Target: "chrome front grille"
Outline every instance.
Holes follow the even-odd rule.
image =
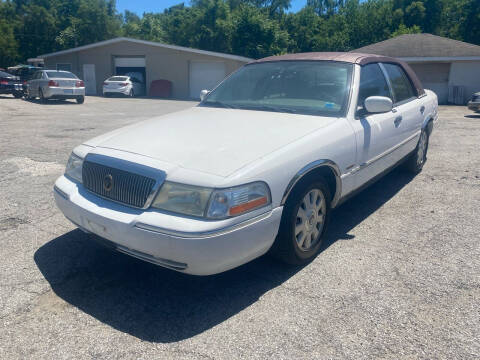
[[[82,173],[83,186],[90,191],[102,197],[130,206],[138,208],[143,208],[148,207],[151,200],[151,196],[162,183],[165,177],[165,173],[161,171],[125,161],[95,154],[86,156],[83,164]],[[129,171],[129,166],[133,171]]]

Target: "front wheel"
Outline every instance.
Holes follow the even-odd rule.
[[[427,159],[427,155],[429,140],[427,129],[422,129],[419,141],[416,148],[405,164],[405,169],[413,174],[417,174],[421,172],[425,163]]]
[[[320,250],[323,241],[325,237],[330,214],[330,192],[326,181],[320,178],[310,182],[306,181],[295,188],[290,195],[285,205],[280,226],[278,235],[272,248],[272,255],[287,263],[297,265],[304,264],[314,259]]]
[[[84,96],[79,96],[76,98],[76,102],[79,104],[83,104],[84,102]]]

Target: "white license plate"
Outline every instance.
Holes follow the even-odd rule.
[[[73,94],[73,90],[71,89],[64,89],[64,93],[67,94]]]

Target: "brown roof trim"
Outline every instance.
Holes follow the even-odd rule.
[[[396,62],[396,59],[384,56],[378,55],[347,52],[312,52],[308,53],[286,54],[284,55],[268,57],[254,61],[254,63],[280,61],[296,61],[300,60],[305,61],[335,61],[359,64],[364,65],[371,62]]]
[[[392,63],[400,65],[408,75],[412,82],[412,84],[415,88],[418,96],[422,96],[425,92],[421,83],[415,73],[408,64],[401,60],[395,58],[379,55],[348,52],[311,52],[309,53],[301,53],[267,57],[265,58],[250,62],[249,64],[266,62],[287,61],[334,61],[343,62],[361,65],[362,66],[371,63]]]

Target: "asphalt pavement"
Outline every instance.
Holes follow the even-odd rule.
[[[427,162],[422,173],[413,177],[399,170],[394,171],[340,207],[333,213],[327,240],[320,255],[306,267],[286,267],[266,256],[226,273],[207,277],[186,276],[106,249],[98,245],[67,221],[56,207],[52,195],[53,182],[62,173],[70,151],[81,142],[115,128],[155,116],[195,106],[194,102],[142,99],[88,97],[82,106],[71,102],[53,102],[47,105],[0,95],[0,359],[39,358],[234,359],[401,359],[479,359],[480,352],[480,115],[475,115],[464,107],[440,107],[440,123],[432,134]]]

